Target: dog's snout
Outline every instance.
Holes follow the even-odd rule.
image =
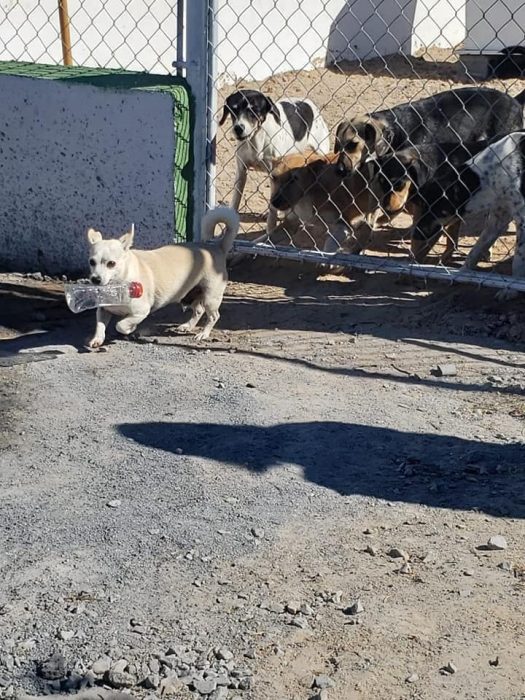
[[[243,136],[244,134],[244,126],[240,124],[235,124],[233,127],[234,134],[239,138]]]
[[[101,281],[101,277],[97,275],[92,275],[91,278],[90,277],[92,283],[96,285],[100,285],[102,280]]]
[[[336,164],[336,173],[341,177],[343,177],[347,175],[347,169],[344,163],[340,161]]]

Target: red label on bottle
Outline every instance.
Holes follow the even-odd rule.
[[[131,282],[129,286],[129,296],[132,298],[139,298],[142,296],[143,292],[143,287],[141,283],[139,282]]]

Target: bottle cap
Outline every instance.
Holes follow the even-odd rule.
[[[139,298],[142,296],[143,292],[143,285],[139,282],[131,282],[129,285],[129,294],[130,298]]]

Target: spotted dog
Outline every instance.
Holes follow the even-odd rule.
[[[430,204],[428,190],[423,197],[421,191],[426,183],[434,179],[453,182],[468,159],[474,156],[488,146],[487,140],[462,144],[458,143],[427,144],[403,149],[371,160],[374,176],[370,184],[371,189],[378,201],[380,208],[387,216],[391,217],[404,210],[412,216],[414,221],[420,220]],[[461,220],[456,220],[444,232],[446,236],[446,249],[441,262],[448,262],[457,249]],[[436,241],[433,237],[430,247],[426,244],[412,251],[416,261],[423,262]]]
[[[366,217],[377,210],[377,201],[373,197],[368,187],[369,179],[369,167],[367,163],[353,171],[345,178],[341,178],[336,171],[337,153],[324,154],[311,152],[286,156],[276,162],[271,173],[271,206],[279,211],[292,212],[304,223],[320,223],[326,231],[324,247],[325,252],[333,253],[343,246],[353,253],[358,253],[365,248],[371,233],[371,226]]]
[[[300,152],[310,149],[324,153],[329,150],[329,130],[316,105],[309,99],[286,98],[275,102],[260,91],[244,89],[233,93],[226,99],[219,125],[223,124],[230,115],[232,122],[232,132],[237,142],[236,157],[236,174],[231,206],[238,212],[247,179],[247,170],[251,168],[269,173],[272,169],[273,161],[288,154]],[[268,235],[276,227],[276,211],[270,206],[267,224]]]
[[[389,109],[373,112],[341,122],[336,129],[335,151],[339,152],[338,169],[342,176],[372,154],[382,156],[391,151],[397,151],[410,146],[431,143],[468,142],[486,140],[518,130],[524,127],[523,108],[525,101],[525,90],[515,97],[491,88],[466,87],[442,92],[430,97],[402,104]]]
[[[429,246],[439,235],[443,226],[448,226],[458,220],[467,222],[473,217],[485,215],[485,225],[475,244],[469,252],[463,265],[464,269],[473,269],[501,234],[506,232],[511,221],[516,223],[516,244],[512,266],[512,274],[517,277],[525,277],[525,129],[507,135],[492,143],[468,160],[455,176],[446,175],[429,181],[419,190],[421,197],[429,203],[416,223],[412,234],[412,249],[415,255],[424,246]]]

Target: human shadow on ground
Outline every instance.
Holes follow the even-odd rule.
[[[298,465],[309,482],[332,490],[343,496],[359,495],[436,507],[483,511],[492,515],[525,518],[525,475],[524,446],[520,444],[483,443],[447,435],[425,434],[333,421],[311,421],[268,426],[169,422],[124,423],[117,427],[118,433],[148,448],[209,459],[258,473],[263,473],[282,464]]]

